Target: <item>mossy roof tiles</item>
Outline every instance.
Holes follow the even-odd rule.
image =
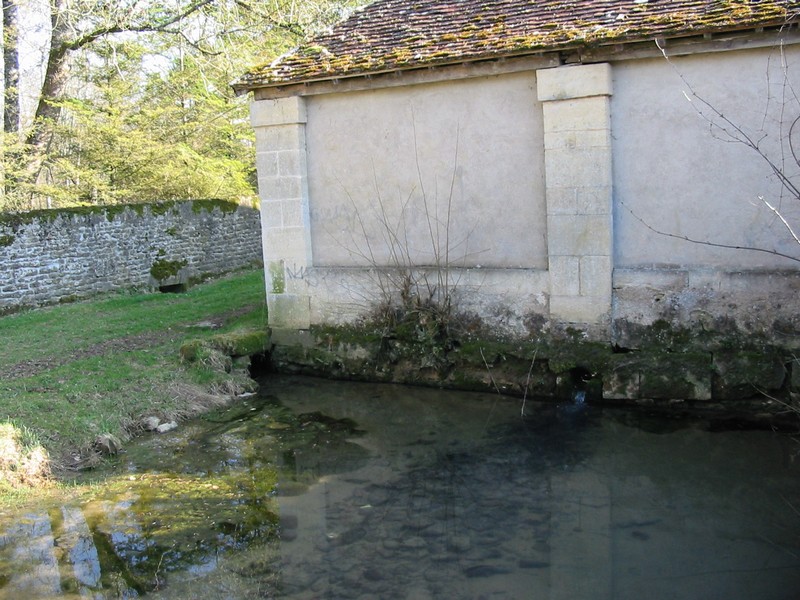
[[[605,44],[631,42],[661,37],[694,35],[779,25],[793,19],[800,10],[800,0],[592,0],[588,1],[520,0],[377,0],[334,27],[273,62],[256,68],[245,74],[234,86],[239,90],[369,74],[450,63]]]

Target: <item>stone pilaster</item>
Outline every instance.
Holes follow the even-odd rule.
[[[263,256],[265,267],[269,324],[274,328],[307,329],[310,324],[310,299],[305,286],[297,284],[298,279],[292,275],[306,270],[312,265],[305,136],[306,113],[304,99],[299,96],[279,99],[254,101],[251,105],[251,123],[255,129],[257,150],[256,161],[261,210]]]
[[[550,313],[553,318],[567,322],[598,324],[606,323],[610,313],[613,251],[612,222],[612,157],[610,126],[611,67],[607,64],[593,64],[546,69],[537,71],[537,92],[543,107],[548,248],[550,281]]]

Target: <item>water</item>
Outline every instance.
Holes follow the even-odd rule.
[[[704,422],[660,418],[636,412],[598,408],[579,399],[559,406],[527,400],[520,416],[521,401],[477,394],[285,377],[263,379],[261,396],[162,436],[149,436],[128,448],[106,480],[73,502],[0,514],[0,598],[192,598],[569,599],[797,599],[800,592],[800,439],[765,431],[709,432]]]

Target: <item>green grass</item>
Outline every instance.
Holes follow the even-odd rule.
[[[11,424],[45,447],[57,466],[70,465],[70,456],[86,450],[98,434],[109,433],[125,439],[142,416],[181,417],[196,412],[189,389],[208,392],[235,389],[231,382],[238,377],[241,384],[245,374],[210,370],[207,365],[182,361],[178,350],[185,341],[227,334],[245,334],[266,329],[263,271],[258,270],[204,283],[183,294],[152,294],[114,295],[68,305],[49,307],[0,318],[0,374],[0,424]],[[223,324],[217,330],[199,324],[210,321]],[[34,374],[38,364],[47,366]]]
[[[0,338],[3,342],[0,352],[0,368],[28,360],[36,360],[46,356],[58,356],[108,340],[151,332],[160,332],[212,317],[228,311],[249,307],[258,308],[264,313],[263,272],[257,271],[196,286],[185,294],[152,294],[116,295],[97,300],[44,308],[0,318]],[[260,315],[256,309],[254,319]]]

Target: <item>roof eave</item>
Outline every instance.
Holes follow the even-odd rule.
[[[360,78],[367,79],[405,72],[445,68],[450,66],[530,56],[564,55],[611,56],[623,57],[630,48],[640,48],[644,45],[652,44],[654,55],[660,54],[665,47],[678,43],[686,47],[680,50],[681,54],[704,51],[699,42],[715,41],[727,43],[751,37],[754,32],[761,38],[771,37],[773,41],[775,32],[784,32],[795,38],[798,31],[797,24],[782,19],[739,28],[696,30],[689,32],[675,32],[662,35],[644,35],[636,37],[621,37],[589,42],[575,41],[543,48],[531,48],[471,55],[396,66],[390,68],[336,73],[276,81],[248,83],[240,80],[231,84],[236,94],[241,95],[261,89],[303,86]],[[588,62],[598,61],[595,57]],[[565,62],[577,62],[573,59]]]

